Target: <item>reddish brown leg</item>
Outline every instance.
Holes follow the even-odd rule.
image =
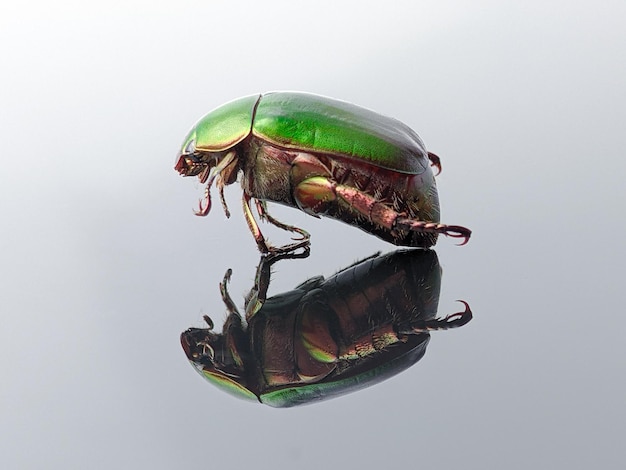
[[[441,169],[442,170],[440,157],[435,154],[431,152],[428,152],[428,157],[431,162],[431,166],[435,167],[437,170],[437,172],[435,176],[437,176],[441,173]]]
[[[271,268],[275,262],[287,259],[300,259],[307,258],[310,253],[310,246],[306,245],[302,252],[293,251],[282,253],[278,253],[262,254],[256,272],[254,285],[246,297],[245,303],[246,319],[248,321],[258,312],[265,302],[267,298],[267,292],[269,287],[271,274]]]
[[[251,197],[244,192],[242,201],[243,203],[244,217],[261,253],[287,253],[298,249],[307,247],[310,243],[309,239],[310,235],[306,231],[289,226],[278,221],[269,215],[265,209],[259,215],[281,228],[300,233],[303,237],[301,241],[279,247],[274,247],[267,243],[252,213],[250,205]]]
[[[297,227],[285,224],[279,221],[269,214],[267,208],[267,204],[263,201],[256,199],[255,198],[255,202],[257,210],[261,219],[266,221],[284,230],[294,232],[299,234],[302,238],[295,238],[294,240],[302,241],[306,241],[310,240],[310,234],[306,231]]]
[[[260,251],[263,253],[269,253],[270,249],[266,242],[264,237],[253,215],[250,207],[250,203],[251,197],[244,192],[242,200],[243,204],[244,217]]]
[[[442,319],[441,318],[437,319],[429,320],[410,325],[407,331],[400,331],[401,334],[411,334],[422,333],[430,331],[443,330],[460,327],[468,323],[473,317],[473,315],[468,303],[462,300],[457,300],[465,305],[464,311],[459,312],[449,315]]]
[[[230,280],[232,273],[232,269],[229,268],[226,272],[222,281],[219,286],[222,299],[225,304],[229,314],[235,314],[239,315],[239,312],[228,291],[228,284]]]
[[[334,180],[321,176],[315,176],[306,179],[297,185],[293,193],[300,206],[305,212],[314,214],[323,213],[328,205],[334,202],[339,198],[351,209],[374,223],[393,231],[402,230],[431,233],[439,233],[455,238],[464,238],[462,245],[468,242],[471,234],[470,230],[460,226],[449,226],[444,224],[407,218],[385,204],[378,201],[372,196],[355,188],[337,184]]]

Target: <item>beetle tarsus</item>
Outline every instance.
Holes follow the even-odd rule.
[[[216,185],[217,185],[219,193],[221,203],[225,214],[227,218],[230,218],[230,212],[227,205],[224,194],[224,189],[225,185],[223,179],[224,178],[218,177]]]
[[[222,299],[230,315],[231,314],[235,314],[240,316],[237,308],[228,291],[228,284],[230,280],[232,274],[232,270],[230,267],[226,272],[224,276],[222,281],[219,286]]]
[[[445,235],[454,238],[461,238],[465,239],[460,243],[456,246],[462,246],[468,243],[471,236],[472,231],[464,227],[460,226],[446,226],[448,231],[443,232]]]
[[[470,307],[468,303],[460,299],[456,301],[464,304],[465,308],[464,311],[459,312],[449,315],[443,320],[448,328],[454,328],[462,326],[466,324],[473,318],[473,314]]]
[[[310,250],[310,239],[305,239],[305,240],[290,244],[284,245],[279,247],[275,247],[267,244],[267,253],[272,255],[285,254],[290,254],[299,249]]]
[[[454,328],[460,327],[468,323],[473,318],[473,314],[468,303],[462,300],[456,300],[459,302],[463,303],[465,307],[464,311],[454,313],[449,315],[442,319],[437,319],[426,321],[424,324],[424,329],[428,331],[444,330]]]
[[[442,170],[440,157],[435,154],[431,152],[428,152],[428,157],[431,162],[431,166],[436,168],[438,172],[434,175],[437,176],[440,174]]]
[[[208,327],[209,330],[213,330],[214,328],[214,324],[211,318],[207,315],[203,315],[203,318]]]
[[[310,235],[307,231],[294,226],[285,224],[286,223],[281,222],[269,214],[267,208],[267,204],[263,201],[255,199],[255,204],[260,218],[270,223],[275,226],[284,230],[294,232],[301,236],[297,238],[291,238],[295,241],[301,241],[310,240]]]
[[[197,216],[206,216],[209,214],[211,207],[211,200],[210,195],[207,190],[207,193],[204,198],[199,200],[199,209],[193,212]],[[205,203],[205,205],[202,204]]]
[[[460,246],[464,245],[469,241],[472,231],[462,226],[454,226],[432,222],[427,222],[411,219],[404,217],[398,217],[393,224],[393,230],[402,229],[418,232],[433,233],[439,233],[454,238],[462,238],[464,239],[462,243],[458,244]]]

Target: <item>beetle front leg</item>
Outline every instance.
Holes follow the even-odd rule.
[[[252,213],[250,206],[250,200],[252,199],[249,195],[244,192],[242,200],[243,206],[244,216],[248,226],[254,238],[261,253],[268,253],[271,251]]]

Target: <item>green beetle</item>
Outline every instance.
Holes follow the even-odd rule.
[[[221,285],[222,296],[229,312],[221,333],[214,333],[212,319],[204,316],[209,328],[192,328],[182,333],[181,343],[188,359],[200,374],[216,386],[238,397],[257,401],[275,407],[288,407],[310,403],[349,393],[380,382],[407,369],[423,357],[430,337],[429,331],[460,327],[471,320],[472,312],[464,301],[465,310],[440,319],[436,318],[440,289],[441,271],[435,252],[431,250],[400,250],[383,256],[375,256],[347,268],[327,279],[320,276],[307,280],[293,290],[264,300],[259,308],[249,308],[254,299],[264,298],[264,293],[254,291],[267,289],[271,264],[281,257],[293,257],[288,253],[263,256],[257,272],[257,285],[247,300],[245,325],[226,289],[230,269]]]
[[[462,245],[470,239],[471,231],[464,227],[441,224],[438,195],[431,165],[441,169],[439,157],[426,151],[421,138],[411,129],[399,121],[349,103],[311,94],[290,92],[278,92],[243,97],[219,107],[202,118],[192,129],[184,140],[175,168],[182,176],[198,176],[202,183],[207,183],[205,197],[196,213],[205,217],[211,209],[210,188],[215,180],[226,216],[230,214],[223,195],[224,186],[234,183],[242,173],[243,202],[245,218],[261,252],[288,251],[304,246],[309,242],[309,235],[305,230],[282,223],[270,216],[265,201],[271,201],[298,208],[313,216],[328,216],[358,227],[398,246],[425,247],[435,245],[438,233],[464,239]],[[254,198],[259,217],[283,229],[298,233],[301,238],[295,243],[276,249],[267,243],[251,211],[251,202]]]

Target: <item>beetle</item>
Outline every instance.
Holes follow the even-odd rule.
[[[197,176],[202,184],[206,183],[205,195],[196,214],[206,216],[211,210],[210,188],[215,181],[226,216],[230,216],[223,192],[225,186],[234,183],[241,173],[244,216],[261,253],[291,251],[307,244],[311,236],[304,230],[278,221],[268,213],[266,202],[271,201],[297,208],[316,217],[327,216],[355,226],[397,246],[428,247],[435,245],[438,233],[463,239],[462,245],[469,240],[472,231],[462,226],[441,224],[438,194],[431,165],[441,170],[440,157],[427,151],[420,137],[408,126],[397,120],[346,102],[312,94],[296,92],[274,92],[248,96],[234,100],[210,112],[199,120],[184,139],[175,168],[182,176]],[[265,239],[252,213],[251,204],[253,200],[260,218],[286,230],[300,234],[296,242],[279,248],[271,246]]]
[[[187,358],[197,371],[211,383],[237,397],[261,402],[273,407],[289,407],[306,404],[346,394],[377,383],[405,370],[423,357],[430,337],[429,332],[462,326],[472,319],[472,311],[464,300],[465,310],[440,319],[436,317],[440,290],[441,272],[435,251],[403,249],[383,256],[375,256],[348,267],[327,279],[320,276],[309,279],[292,290],[266,299],[258,309],[246,309],[246,323],[241,317],[227,291],[227,286],[231,273],[229,269],[220,286],[223,299],[229,313],[221,333],[215,333],[213,321],[206,315],[207,328],[191,328],[181,334],[181,343]],[[268,278],[257,283],[269,282],[269,267],[274,262],[287,253],[262,258],[257,273]],[[247,307],[258,294],[248,295]]]

